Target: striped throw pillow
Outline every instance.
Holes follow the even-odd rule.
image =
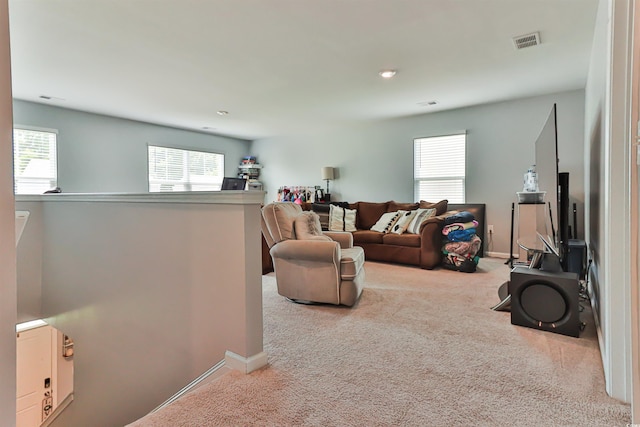
[[[407,228],[406,233],[419,234],[420,232],[420,227],[423,222],[430,218],[435,216],[436,212],[436,208],[431,208],[427,209],[418,209],[417,212]]]

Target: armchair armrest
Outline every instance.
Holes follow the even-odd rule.
[[[275,245],[271,248],[270,253],[275,259],[282,259],[312,261],[319,261],[332,262],[339,265],[341,254],[341,250],[338,242],[332,241],[304,240],[285,240]]]
[[[449,212],[444,214],[432,217],[426,220],[421,224],[420,229],[420,234],[424,233],[424,228],[430,224],[437,226],[439,226],[440,232],[441,233],[444,226],[444,220],[448,215],[449,217]]]
[[[330,237],[333,240],[339,243],[342,249],[351,248],[353,247],[353,236],[351,232],[337,231],[323,231],[323,235]]]
[[[422,223],[420,228],[421,242],[421,251],[420,264],[421,268],[432,269],[439,265],[442,259],[442,250],[441,252],[443,238],[442,235],[442,230],[444,226],[444,218],[448,215],[446,214],[441,215],[430,218]]]

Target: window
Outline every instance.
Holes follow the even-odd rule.
[[[415,200],[437,201],[446,199],[451,203],[465,203],[465,172],[466,134],[456,134],[456,135],[422,138],[414,139],[414,188]]]
[[[210,191],[219,190],[224,176],[224,155],[215,153],[154,146],[149,145],[148,150],[149,192],[190,191]]]
[[[57,187],[57,131],[53,130],[14,128],[13,135],[14,165],[14,194],[40,194]]]

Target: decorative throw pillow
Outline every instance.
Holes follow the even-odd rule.
[[[428,219],[432,217],[436,216],[436,208],[431,208],[429,209],[418,209],[414,217],[411,221],[406,231],[407,233],[418,234],[420,233],[420,227],[423,222]]]
[[[350,209],[344,208],[334,205],[330,205],[329,218],[329,225],[328,229],[331,231],[347,231],[351,232],[356,231],[355,220],[356,222],[356,215],[357,211],[354,209]]]
[[[389,233],[401,215],[405,211],[398,211],[394,212],[390,212],[384,213],[376,223],[372,226],[370,230],[385,233]]]
[[[319,218],[317,214],[309,211],[303,212],[294,219],[294,227],[296,239],[301,240],[332,240],[328,237],[323,235],[321,229]]]
[[[388,207],[387,211],[390,212],[401,210],[409,211],[417,209],[420,207],[418,202],[412,203],[402,203],[393,201],[389,201],[391,202],[388,202]],[[426,206],[423,208],[429,208],[433,206],[431,206]]]
[[[418,212],[417,210],[411,210],[407,211],[398,211],[403,213],[401,215],[398,219],[395,225],[391,228],[391,233],[397,234],[401,234],[405,232],[413,219]]]

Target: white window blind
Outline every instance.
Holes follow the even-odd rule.
[[[190,191],[212,191],[219,190],[224,176],[224,154],[155,146],[149,145],[148,148],[149,192]]]
[[[14,178],[14,194],[41,194],[48,190],[54,189],[57,185],[57,132],[53,130],[43,130],[15,128],[13,132]]]
[[[414,185],[415,200],[423,200],[433,202],[446,199],[451,203],[465,203],[466,134],[457,134],[453,135],[414,139]]]

